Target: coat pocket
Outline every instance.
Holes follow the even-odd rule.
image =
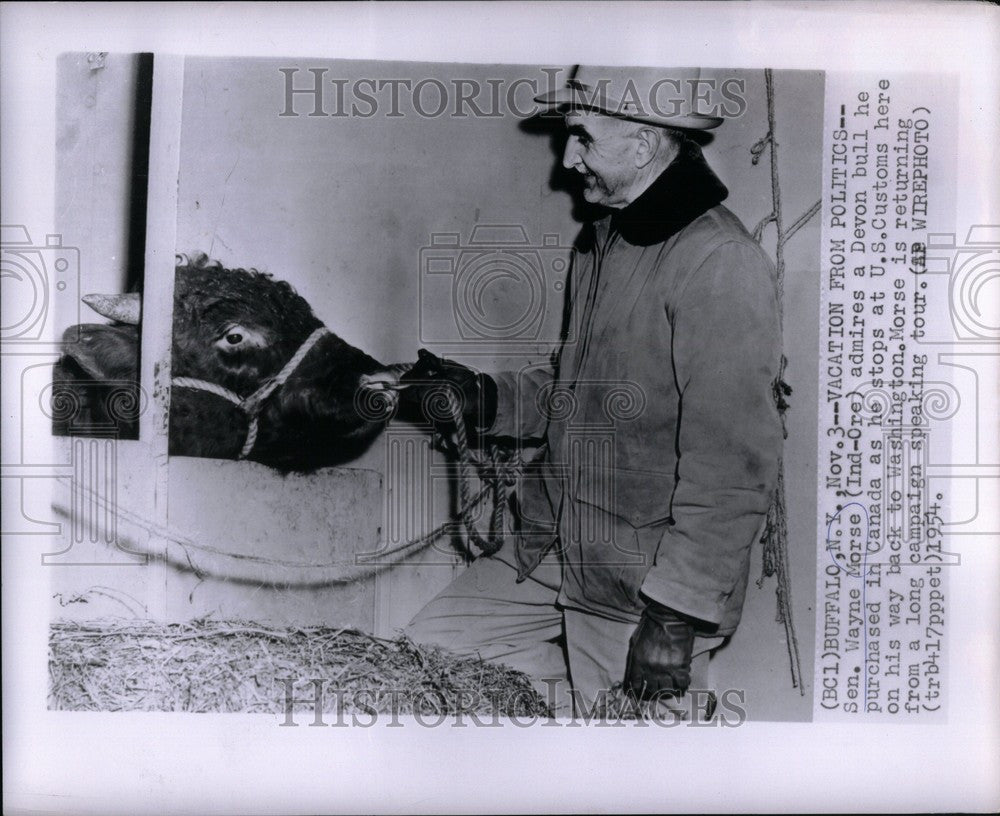
[[[576,473],[573,495],[576,501],[594,506],[626,521],[634,528],[641,528],[652,525],[671,523],[671,504],[674,485],[673,473],[630,469],[618,467],[594,468],[579,468]]]

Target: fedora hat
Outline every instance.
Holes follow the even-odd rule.
[[[588,66],[577,65],[563,88],[535,96],[534,101],[547,106],[568,107],[587,109],[622,118],[682,129],[707,130],[719,127],[724,118],[701,110],[699,103],[704,103],[704,87],[699,91],[700,69],[668,69]]]

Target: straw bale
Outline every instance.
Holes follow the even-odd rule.
[[[57,621],[50,625],[49,654],[49,708],[62,710],[286,713],[289,695],[293,711],[315,711],[315,687],[321,686],[323,712],[441,715],[462,713],[501,716],[547,716],[546,702],[535,692],[527,676],[508,667],[474,658],[463,658],[401,638],[385,639],[353,630],[317,627],[284,629],[253,622],[202,620],[180,623],[104,619],[83,622]]]

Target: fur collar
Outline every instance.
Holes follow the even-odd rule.
[[[610,222],[611,229],[618,232],[626,241],[634,245],[645,246],[664,242],[707,211],[727,199],[728,191],[706,162],[698,145],[686,140],[675,159],[639,197],[626,207],[613,213]]]

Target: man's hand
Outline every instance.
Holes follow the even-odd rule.
[[[451,389],[453,395],[461,405],[463,417],[470,433],[479,430],[486,430],[492,425],[496,417],[497,405],[497,387],[492,378],[453,361],[439,357],[424,349],[419,349],[417,362],[412,369],[400,378],[400,385],[410,385],[403,391],[403,404],[417,409],[422,416],[439,427],[449,425],[450,418],[447,414],[444,389]]]
[[[690,684],[690,669],[695,631],[691,623],[668,608],[651,601],[647,606],[638,625],[631,638],[625,678],[625,689],[632,692],[638,699],[650,699],[658,694],[679,696],[685,693]]]

